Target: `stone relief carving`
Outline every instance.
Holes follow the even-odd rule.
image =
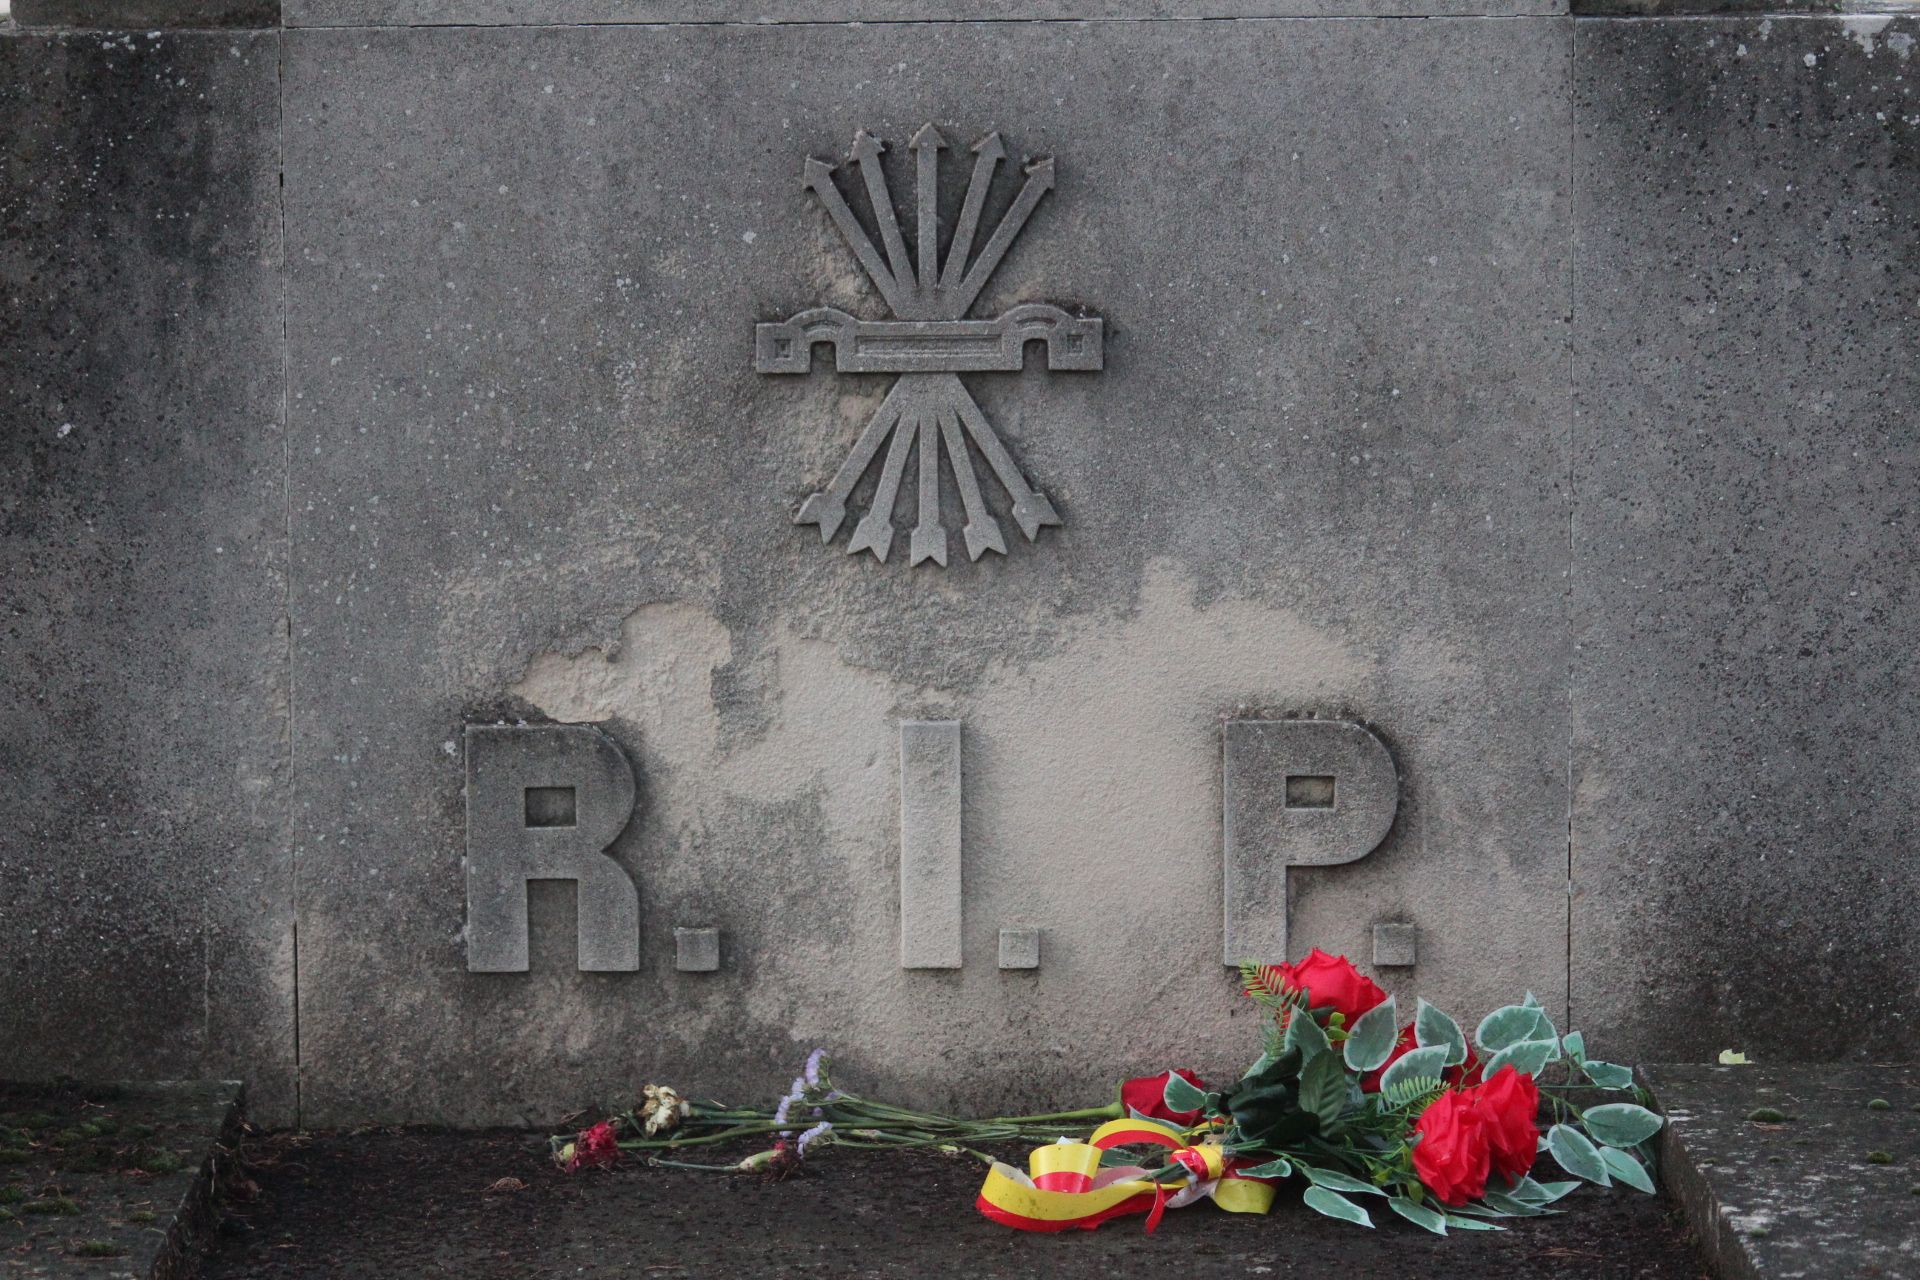
[[[529,965],[527,882],[537,879],[577,881],[578,967],[581,971],[622,972],[639,969],[638,893],[627,872],[604,852],[630,821],[635,799],[635,778],[626,756],[610,738],[591,725],[470,725],[465,728],[467,835],[467,968],[473,972],[527,972]]]
[[[1330,866],[1354,861],[1372,852],[1390,832],[1398,806],[1399,775],[1386,745],[1363,725],[1344,720],[1228,720],[1223,732],[1224,874],[1224,962],[1231,967],[1246,959],[1265,962],[1289,959],[1287,870],[1294,866]]]
[[[947,453],[966,521],[962,531],[969,559],[1008,550],[1000,525],[986,505],[968,441],[1010,497],[1014,519],[1030,542],[1043,527],[1063,523],[1046,495],[1033,488],[957,374],[1022,369],[1028,342],[1042,341],[1049,370],[1099,370],[1103,359],[1103,322],[1042,303],[1022,304],[993,319],[966,319],[966,313],[1056,178],[1051,158],[1027,165],[1021,191],[976,256],[972,251],[996,168],[1008,155],[997,131],[974,143],[970,182],[944,259],[939,253],[938,156],[950,144],[930,122],[910,139],[917,176],[915,254],[910,258],[881,159],[885,145],[864,130],[856,132],[849,160],[860,172],[880,244],[876,245],[832,179],[837,167],[809,156],[804,167],[804,187],[814,193],[897,319],[867,321],[828,307],[805,311],[786,321],[757,325],[755,368],[765,374],[808,373],[815,344],[829,344],[838,372],[900,372],[900,376],[828,486],[805,499],[794,522],[815,525],[829,542],[846,520],[848,498],[885,446],[886,455],[870,509],[857,524],[846,548],[886,561],[894,540],[893,511],[910,456],[917,462],[917,520],[909,542],[910,563],[948,563],[948,534],[940,519],[940,453]]]

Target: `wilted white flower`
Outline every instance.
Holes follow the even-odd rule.
[[[650,1137],[661,1132],[671,1131],[678,1126],[681,1120],[691,1115],[691,1104],[669,1086],[647,1084],[643,1090],[644,1133]]]

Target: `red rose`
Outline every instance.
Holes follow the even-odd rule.
[[[1378,1093],[1380,1081],[1385,1072],[1394,1062],[1418,1046],[1414,1023],[1408,1023],[1403,1027],[1388,1060],[1377,1069],[1364,1074],[1361,1079],[1361,1088],[1365,1093]],[[1457,1087],[1465,1087],[1479,1083],[1483,1064],[1469,1043],[1465,1063],[1446,1068],[1441,1075],[1442,1082]]]
[[[1282,984],[1305,992],[1309,1008],[1328,1008],[1343,1015],[1349,1029],[1360,1016],[1386,1000],[1388,994],[1370,979],[1361,974],[1345,956],[1330,956],[1316,948],[1297,964],[1281,964],[1269,967]]]
[[[1468,1097],[1449,1089],[1424,1110],[1413,1128],[1418,1137],[1412,1152],[1413,1167],[1423,1185],[1440,1201],[1449,1205],[1460,1206],[1484,1193],[1491,1160],[1488,1135],[1483,1117]]]
[[[1530,1172],[1537,1156],[1539,1093],[1535,1080],[1510,1065],[1504,1066],[1489,1079],[1468,1092],[1474,1109],[1481,1117],[1490,1149],[1492,1167],[1511,1183]]]
[[[1194,1072],[1184,1069],[1174,1069],[1154,1075],[1131,1079],[1123,1083],[1120,1090],[1122,1104],[1130,1114],[1138,1114],[1190,1128],[1203,1114],[1200,1108],[1177,1112],[1169,1109],[1165,1101],[1165,1087],[1170,1076],[1177,1075],[1196,1088],[1205,1091],[1207,1086]]]
[[[574,1144],[574,1154],[568,1168],[573,1169],[613,1164],[619,1153],[614,1126],[608,1122],[601,1122],[579,1133]]]

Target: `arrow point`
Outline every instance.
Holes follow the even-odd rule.
[[[990,517],[983,517],[979,523],[969,523],[963,530],[970,560],[978,561],[987,550],[995,551],[1004,556],[1009,553],[998,523]]]
[[[1027,166],[1024,171],[1028,176],[1041,182],[1044,188],[1051,189],[1055,183],[1055,162],[1051,156],[1037,161]]]
[[[817,524],[821,531],[823,543],[829,541],[845,519],[845,504],[835,500],[827,493],[817,492],[805,499],[795,519],[796,524]]]
[[[910,138],[909,147],[916,151],[928,148],[945,149],[949,147],[948,142],[932,122],[927,122]]]
[[[947,564],[948,552],[948,542],[945,528],[937,526],[917,527],[913,530],[910,541],[910,567],[930,558],[943,567]]]
[[[885,144],[876,137],[865,130],[861,129],[856,132],[851,153],[854,158],[863,162],[872,158],[877,158],[885,149]]]
[[[973,144],[971,149],[976,155],[997,160],[1005,157],[1006,152],[998,132],[994,130]]]
[[[1044,526],[1061,526],[1063,523],[1048,499],[1038,492],[1034,492],[1014,505],[1013,515],[1030,542],[1037,540],[1038,530]]]
[[[829,175],[833,172],[836,166],[809,156],[804,165],[804,187],[815,189],[820,183],[830,181]]]
[[[891,523],[876,512],[872,512],[860,521],[847,547],[848,554],[855,555],[864,550],[870,550],[878,561],[884,564],[889,553],[894,532]]]

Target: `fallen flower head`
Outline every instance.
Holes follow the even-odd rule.
[[[556,1154],[556,1160],[566,1172],[573,1172],[585,1167],[606,1166],[615,1162],[619,1154],[616,1131],[612,1123],[603,1121],[580,1132],[573,1142],[566,1144]]]
[[[683,1119],[691,1115],[693,1107],[670,1086],[647,1084],[643,1090],[644,1133],[649,1137],[675,1129]]]

